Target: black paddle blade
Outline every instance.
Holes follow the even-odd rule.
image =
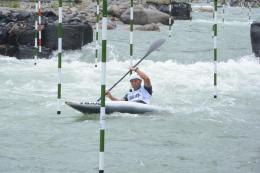
[[[163,44],[164,44],[166,40],[164,39],[160,39],[156,41],[149,47],[149,48],[147,52],[144,56],[145,57],[146,57],[151,53],[157,49]]]

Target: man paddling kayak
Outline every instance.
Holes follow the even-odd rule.
[[[131,76],[130,77],[130,81],[132,88],[122,99],[119,99],[113,96],[112,95],[108,90],[106,93],[106,95],[110,100],[115,101],[129,101],[141,103],[145,104],[149,104],[150,103],[150,99],[152,95],[152,87],[150,79],[146,74],[137,67],[135,68],[134,68],[129,69],[133,72]],[[144,81],[144,85],[140,85],[142,84],[142,80]]]

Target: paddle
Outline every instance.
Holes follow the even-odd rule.
[[[132,67],[134,68],[138,66],[144,59],[154,51],[159,48],[162,44],[164,44],[166,40],[164,39],[160,39],[156,41],[151,45],[146,53],[143,58],[142,58]],[[125,75],[120,78],[113,86],[108,89],[108,91],[110,91],[118,84],[129,74],[131,70],[130,70],[126,73],[125,74]],[[97,102],[101,100],[101,96],[97,101]]]

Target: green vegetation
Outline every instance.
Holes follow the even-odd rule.
[[[0,0],[0,6],[3,7],[15,8],[19,8],[20,6],[20,0]]]
[[[0,0],[0,7],[18,8],[20,8],[20,7],[22,0]],[[86,1],[84,0],[63,0],[65,6],[66,5],[73,6],[77,3],[81,3],[82,1]],[[58,6],[58,0],[53,0],[49,3],[48,3],[51,8],[58,8],[59,4]],[[32,1],[27,3],[34,3],[34,0],[30,0]],[[44,0],[43,1],[44,3]]]

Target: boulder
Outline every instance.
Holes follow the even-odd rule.
[[[8,43],[15,46],[22,45],[34,45],[34,35],[35,31],[33,27],[29,25],[28,24],[28,23],[21,21],[23,22],[18,22],[14,24],[9,32]]]
[[[0,54],[8,56],[15,56],[19,59],[24,58],[34,58],[35,30],[35,25],[34,12],[17,10],[11,9],[0,8]],[[93,41],[93,33],[92,28],[83,13],[78,12],[77,8],[73,8],[69,18],[68,15],[64,14],[65,17],[63,21],[63,50],[71,50],[80,49],[84,45]],[[58,22],[58,17],[56,13],[51,9],[43,12],[42,23],[42,46],[43,53],[38,55],[41,59],[42,57],[48,58],[52,50],[57,50],[58,44],[57,30]],[[108,27],[112,29],[116,27],[115,23],[112,21]]]
[[[6,9],[1,9],[0,14],[0,22],[3,23],[7,23],[11,22],[10,19],[9,15],[10,16],[11,15],[11,11]]]
[[[12,13],[11,10],[4,8],[2,9],[1,10],[0,14],[6,17],[10,15]]]
[[[251,24],[250,32],[251,42],[252,50],[256,57],[260,57],[260,22],[255,22]]]
[[[18,47],[11,45],[7,44],[4,44],[0,45],[0,54],[2,55],[11,57],[15,57],[18,50]]]
[[[84,45],[93,41],[93,32],[92,27],[88,24],[76,24],[78,25],[72,24],[64,24],[63,27],[63,49],[66,50],[72,50],[79,49]],[[50,25],[46,26],[43,34],[44,36],[43,41],[43,45],[48,48],[52,50],[57,50],[58,46],[57,28],[57,24],[52,24],[54,25]]]
[[[108,20],[107,27],[108,30],[112,30],[116,28],[117,26],[117,22],[119,21],[117,21],[112,18],[111,20]],[[99,24],[99,29],[102,30],[102,23]],[[96,29],[96,27],[94,24],[93,29]]]
[[[20,11],[16,13],[12,13],[17,15],[14,16],[15,19],[16,17],[18,21],[24,21],[29,19],[32,15],[33,14],[27,11]]]
[[[43,16],[48,18],[49,22],[58,20],[58,17],[54,11],[48,10],[49,11],[44,11],[42,15],[43,15]]]
[[[112,30],[116,28],[117,27],[116,22],[110,21],[109,20],[107,27],[108,30]]]
[[[8,30],[6,26],[2,25],[0,25],[0,44],[6,44],[8,41]]]
[[[0,19],[1,22],[7,23],[12,22],[23,21],[28,20],[31,16],[32,14],[30,12],[26,11],[18,11],[3,9],[5,10],[1,10]]]
[[[190,20],[191,18],[191,11],[192,13],[191,5],[188,3],[183,2],[179,2],[171,1],[171,8],[172,6],[171,12],[171,16],[175,17],[174,18],[174,19],[181,20]],[[166,3],[162,3],[162,2],[158,4],[159,3],[151,2],[146,2],[148,3],[150,8],[154,7],[155,8],[164,13],[170,14],[169,13],[169,1]]]
[[[158,25],[154,23],[150,24],[149,24],[141,26],[137,26],[135,29],[135,30],[146,31],[160,31],[160,29]]]
[[[214,11],[214,8],[212,6],[208,5],[202,5],[204,6],[200,5],[202,6],[194,6],[193,9],[194,11],[201,12],[209,12],[210,13]]]
[[[119,18],[120,18],[121,15],[129,8],[129,4],[123,4],[125,3],[118,5],[109,5],[108,10],[108,15],[113,16]]]
[[[19,46],[18,50],[15,56],[18,58],[16,59],[33,59],[35,54],[35,50],[34,47],[30,46],[20,45],[22,46]],[[51,49],[44,47],[42,47],[42,52],[40,53],[38,53],[38,58],[50,58],[51,53]]]
[[[137,7],[139,8],[134,8],[134,24],[139,25],[144,25],[154,23],[161,23],[167,25],[169,24],[169,15],[164,13],[157,10],[150,9],[146,9],[142,7]],[[129,24],[130,22],[130,11],[129,9],[123,13],[120,18],[121,20],[124,24]]]
[[[169,4],[169,0],[146,0],[146,3],[150,3],[159,4]]]
[[[172,2],[172,8],[171,12],[172,10],[171,16],[175,17],[174,18],[174,19],[181,20],[191,20],[192,18],[191,14],[192,10],[191,5],[189,3],[181,2]]]

